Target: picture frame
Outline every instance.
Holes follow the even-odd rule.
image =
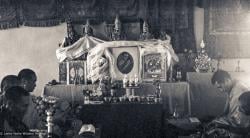
[[[158,79],[164,82],[168,81],[167,80],[167,64],[166,55],[165,57],[163,53],[154,53],[150,52],[152,53],[146,53],[142,55],[142,81],[148,82],[152,82],[156,79]]]
[[[67,62],[60,62],[59,65],[59,80],[60,84],[67,84]]]
[[[123,80],[123,79],[126,74],[128,78],[133,78],[136,74],[138,78],[140,81],[141,72],[140,54],[139,47],[137,46],[122,46],[120,47],[113,47],[109,48],[109,50],[113,57],[114,61],[114,62],[112,65],[110,62],[110,72],[113,72],[113,74],[111,74],[111,78],[115,80]]]
[[[87,84],[87,73],[86,66],[87,68],[86,61],[78,60],[75,61],[68,61],[60,63],[59,64],[59,82],[62,84]]]

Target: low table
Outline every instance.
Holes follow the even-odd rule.
[[[162,104],[148,104],[132,103],[134,104],[128,103],[130,104],[112,104],[82,105],[82,109],[80,112],[79,119],[83,121],[84,124],[92,124],[101,128],[101,137],[104,138],[122,138],[120,137],[130,138],[134,137],[139,138],[150,138],[152,137],[157,138],[161,137],[162,124],[163,112]]]

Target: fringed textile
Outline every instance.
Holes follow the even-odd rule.
[[[21,3],[22,10],[23,24],[26,26],[39,27],[54,26],[60,24],[61,20],[60,13],[61,13],[62,5],[61,7],[62,3],[58,0],[22,0]]]
[[[18,9],[18,5],[15,0],[0,0],[0,29],[7,29],[17,27],[19,26]]]

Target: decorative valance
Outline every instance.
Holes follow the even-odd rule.
[[[22,0],[21,2],[22,14],[23,20],[23,24],[26,26],[42,27],[49,26],[53,26],[58,25],[61,21],[60,12],[62,4],[59,0]]]
[[[85,23],[86,19],[90,19],[90,22],[95,22],[100,23],[104,21],[111,23],[113,23],[116,15],[121,16],[121,20],[128,21],[132,21],[141,19],[148,20],[149,24],[153,27],[160,27],[164,29],[174,29],[176,25],[174,24],[176,23],[178,28],[187,28],[189,18],[187,5],[191,2],[187,0],[180,0],[180,2],[175,0],[157,0],[153,1],[147,0],[24,0],[20,1],[14,0],[0,0],[0,25],[5,27],[0,28],[8,28],[8,26],[18,26],[18,23],[23,24],[27,26],[49,26],[58,25],[60,21],[64,21],[70,18],[74,22],[81,23]]]
[[[151,31],[155,38],[159,38],[161,32],[167,32],[173,39],[173,47],[177,53],[182,52],[181,50],[185,48],[190,49],[196,49],[195,45],[193,25],[193,16],[194,0],[18,0],[0,0],[0,29],[4,29],[13,27],[17,27],[20,25],[39,27],[55,26],[69,19],[70,18],[74,23],[81,24],[85,24],[87,19],[89,19],[91,25],[97,25],[105,22],[109,25],[114,23],[115,17],[118,14],[123,24],[129,23],[140,22],[145,19],[149,23]]]
[[[19,20],[18,13],[18,5],[15,0],[0,0],[0,29],[5,29],[9,28],[18,27],[19,25],[19,23],[18,18]]]

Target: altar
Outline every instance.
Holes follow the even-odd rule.
[[[112,41],[105,41],[92,36],[89,22],[87,21],[84,27],[84,36],[74,40],[74,31],[70,21],[67,25],[68,35],[56,51],[56,55],[59,61],[59,81],[50,82],[44,89],[42,97],[48,97],[62,102],[68,102],[67,106],[71,110],[77,110],[76,106],[81,108],[77,115],[73,112],[73,116],[81,120],[83,124],[92,124],[96,129],[101,130],[101,137],[113,138],[122,137],[137,137],[141,138],[150,137],[162,137],[162,130],[164,123],[164,118],[172,116],[185,117],[191,115],[191,105],[189,88],[189,84],[185,82],[173,81],[172,67],[179,59],[172,47],[171,42],[171,38],[167,33],[162,33],[164,39],[156,39],[149,37],[148,26],[145,20],[143,24],[143,31],[141,39],[137,41],[125,40],[120,31],[120,22],[118,17],[116,17],[114,27],[111,33]],[[62,113],[68,112],[62,108]]]

